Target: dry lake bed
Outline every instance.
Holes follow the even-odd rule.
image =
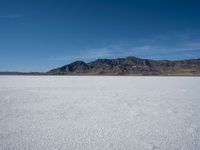
[[[0,76],[0,149],[3,150],[200,150],[200,77],[115,77],[107,76],[105,77],[95,76],[15,76]]]

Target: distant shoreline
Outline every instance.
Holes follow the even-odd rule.
[[[96,76],[100,77],[102,76],[102,77],[106,76],[110,77],[114,76],[112,77],[200,77],[200,74],[196,75],[186,75],[182,74],[174,75],[171,74],[167,75],[107,75],[109,74],[105,75],[102,75],[96,74],[98,75],[84,74],[67,74],[63,75],[57,74],[54,75],[50,74],[30,74],[26,73],[28,74],[0,74],[0,76],[70,76],[68,77],[72,76],[70,77],[77,76]]]

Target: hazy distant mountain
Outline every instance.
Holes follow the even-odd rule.
[[[54,69],[50,70],[47,74],[56,75],[200,75],[200,59],[181,60],[177,61],[161,60],[155,60],[143,59],[131,56],[130,56],[126,58],[108,59],[98,59],[94,61],[87,63],[86,63],[82,61],[76,61],[70,64]]]
[[[8,71],[10,72],[6,71],[3,71],[5,72],[1,71],[0,74],[1,75],[46,75],[46,73],[38,72],[14,72]]]

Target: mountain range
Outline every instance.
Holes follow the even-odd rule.
[[[51,70],[47,72],[46,73],[46,74],[51,75],[192,75],[190,76],[195,75],[199,76],[200,74],[200,59],[178,60],[174,61],[166,60],[154,60],[138,58],[133,56],[130,56],[125,58],[109,59],[98,59],[94,61],[87,63],[83,61],[76,61],[72,63]]]
[[[177,76],[200,76],[200,59],[177,60],[173,61],[167,60],[154,60],[138,58],[133,56],[130,56],[125,58],[109,59],[99,59],[87,63],[83,61],[76,61],[72,63],[56,68],[46,72],[0,72],[0,75],[134,75],[138,76],[143,75],[161,75],[168,76],[166,75]]]

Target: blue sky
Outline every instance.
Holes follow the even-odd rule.
[[[138,57],[153,59],[168,59],[172,60],[181,59],[200,58],[200,1],[196,0],[104,0],[14,0],[0,0],[0,71],[46,71],[52,68],[56,67],[78,60],[83,60],[87,62],[99,58],[111,58],[124,57],[132,55]]]

